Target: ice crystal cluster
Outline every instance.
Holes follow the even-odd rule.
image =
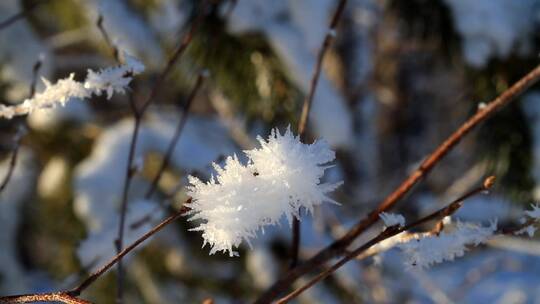
[[[144,70],[144,65],[134,57],[124,54],[124,64],[116,67],[107,68],[96,72],[92,70],[88,69],[86,80],[82,82],[75,81],[73,72],[68,78],[61,79],[54,84],[43,78],[46,89],[42,92],[38,93],[33,97],[25,100],[21,104],[10,106],[0,105],[0,117],[10,119],[18,115],[24,115],[32,113],[35,109],[45,109],[52,108],[58,105],[64,106],[68,101],[74,98],[85,99],[95,95],[99,96],[103,93],[107,93],[107,98],[110,99],[114,93],[124,93],[132,79],[132,75],[141,74]]]
[[[528,237],[532,237],[534,236],[537,229],[538,228],[534,225],[539,223],[540,221],[540,206],[538,205],[531,205],[532,210],[528,210],[524,212],[526,217],[521,220],[525,223],[527,220],[532,221],[532,223],[519,230],[514,233],[517,235],[527,233]]]
[[[486,227],[474,224],[458,222],[454,231],[448,232],[443,232],[439,235],[430,235],[418,238],[414,238],[406,243],[402,243],[398,245],[405,255],[406,265],[414,267],[427,268],[435,264],[445,261],[453,261],[454,258],[463,256],[468,246],[477,246],[487,241],[497,229],[497,225],[494,220],[490,225]]]
[[[378,216],[383,220],[385,227],[389,227],[393,226],[398,225],[402,228],[405,224],[405,218],[400,214],[381,212]]]
[[[192,230],[201,231],[204,239],[203,247],[207,244],[211,245],[210,255],[219,252],[228,252],[230,256],[238,255],[233,249],[245,241],[249,244],[259,230],[264,231],[264,226],[278,223],[284,215],[290,224],[294,216],[298,218],[301,207],[312,213],[314,207],[325,201],[337,203],[326,195],[335,189],[341,183],[320,183],[328,163],[335,159],[335,154],[324,141],[317,141],[311,145],[303,144],[289,129],[283,134],[274,129],[267,140],[258,138],[261,148],[245,151],[248,160],[246,165],[242,164],[236,156],[228,157],[223,168],[214,164],[217,175],[205,183],[194,177],[189,177],[188,193],[193,199],[191,216],[190,220],[201,220],[201,224]]]

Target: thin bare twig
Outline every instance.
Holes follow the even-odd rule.
[[[27,130],[26,121],[24,120],[20,122],[17,132],[15,136],[15,145],[12,151],[11,157],[9,165],[8,171],[6,175],[0,185],[0,193],[3,192],[10,180],[14,171],[16,165],[18,154],[22,139],[25,134]],[[32,79],[31,83],[30,88],[29,98],[33,98],[35,94],[38,75],[40,69],[42,65],[43,59],[39,58],[34,65],[32,69]]]
[[[10,180],[14,172],[17,161],[18,155],[19,150],[21,143],[23,137],[26,132],[26,128],[25,127],[21,125],[15,136],[15,143],[12,152],[9,164],[8,170],[2,181],[0,185],[0,193],[4,191]]]
[[[146,100],[141,107],[140,112],[144,113],[147,108],[153,101],[161,89],[163,83],[172,70],[175,64],[190,44],[192,40],[194,35],[205,18],[207,9],[209,4],[210,4],[208,0],[206,1],[202,1],[200,7],[200,11],[197,17],[192,24],[190,29],[183,38],[181,42],[173,54],[169,59],[162,73],[158,77],[152,90],[149,96]]]
[[[363,245],[348,254],[335,264],[315,277],[303,286],[295,290],[277,301],[278,304],[286,303],[293,299],[312,286],[327,277],[346,263],[380,242],[396,235],[433,220],[437,220],[453,214],[462,206],[465,200],[479,193],[486,191],[493,185],[494,177],[492,176],[486,179],[483,185],[468,192],[457,199],[445,207],[438,210],[410,224],[400,227],[402,226],[397,225],[389,227]]]
[[[335,30],[340,20],[347,2],[347,0],[340,0],[333,16],[327,33],[317,56],[317,60],[310,84],[310,88],[304,100],[301,114],[298,126],[298,133],[301,141],[305,143],[306,131],[310,111],[320,75],[324,58],[336,35]],[[290,268],[294,268],[298,263],[298,259],[301,231],[300,220],[296,216],[293,220],[292,230],[291,259]]]
[[[35,94],[36,90],[37,82],[39,71],[41,69],[43,61],[43,58],[40,57],[35,63],[32,69],[32,79],[30,87],[30,91],[29,98],[33,98]]]
[[[120,262],[122,258],[130,252],[147,239],[158,232],[165,227],[183,215],[188,209],[187,205],[192,201],[189,198],[184,204],[180,210],[176,213],[170,216],[164,220],[142,236],[127,247],[114,257],[106,264],[92,274],[86,279],[77,287],[68,292],[70,295],[77,296],[84,290],[89,286],[98,278],[115,264]]]
[[[153,87],[149,96],[139,109],[131,98],[130,103],[134,116],[134,128],[131,141],[126,170],[125,182],[124,184],[120,212],[120,219],[119,223],[118,236],[115,242],[117,253],[121,253],[123,246],[123,242],[125,223],[125,219],[127,211],[128,201],[128,195],[132,177],[134,173],[133,166],[134,155],[136,150],[137,140],[142,118],[149,105],[151,104],[161,89],[163,83],[172,70],[175,64],[187,48],[192,40],[194,34],[206,16],[206,10],[209,2],[204,0],[201,4],[201,11],[192,25],[189,31],[184,37],[180,44],[168,61],[164,69],[157,79]],[[117,266],[118,268],[118,274],[117,299],[117,303],[122,303],[123,293],[123,274],[122,263],[120,259]]]
[[[122,193],[122,197],[120,209],[120,216],[118,233],[115,244],[118,254],[123,250],[123,240],[126,215],[127,215],[128,199],[128,195],[131,181],[136,172],[133,167],[133,163],[135,155],[139,129],[140,129],[141,121],[140,113],[134,110],[134,127],[130,143],[130,145]],[[117,266],[118,271],[117,280],[117,303],[121,303],[123,296],[123,274],[122,261],[119,259]],[[130,103],[133,109],[136,109],[135,102],[131,93],[130,95]]]
[[[320,251],[313,257],[289,271],[260,296],[256,303],[268,303],[287,290],[296,279],[313,269],[322,265],[329,260],[344,253],[349,245],[360,235],[379,220],[379,213],[389,210],[435,167],[460,141],[464,137],[472,131],[477,126],[512,101],[520,94],[540,79],[540,65],[532,70],[517,82],[492,101],[485,107],[477,112],[464,123],[428,156],[414,172],[410,175],[389,195],[379,204],[379,206],[356,224],[342,237]]]
[[[144,197],[149,200],[155,191],[160,180],[168,165],[176,147],[187,120],[188,119],[191,106],[196,96],[204,81],[208,76],[208,71],[204,70],[198,76],[195,84],[182,108],[183,108],[182,115],[179,121],[174,134],[167,148],[166,153],[164,157],[160,167],[149,188]]]
[[[96,24],[99,30],[107,44],[111,49],[113,54],[114,59],[118,62],[120,62],[119,53],[119,51],[110,38],[107,31],[105,29],[103,25],[104,18],[102,14],[99,14]]]
[[[44,3],[49,0],[42,0],[44,1],[35,2],[25,9],[17,13],[3,21],[0,22],[0,31],[5,29],[16,22],[17,21],[23,18],[28,14],[30,13],[36,8],[40,5]]]

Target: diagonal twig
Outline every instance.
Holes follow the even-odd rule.
[[[196,82],[183,106],[182,116],[178,122],[175,132],[167,148],[166,153],[158,171],[151,183],[148,190],[145,195],[145,198],[148,199],[153,195],[162,176],[170,161],[178,142],[187,120],[188,119],[191,106],[195,98],[205,79],[209,76],[207,70],[202,70],[197,78]]]

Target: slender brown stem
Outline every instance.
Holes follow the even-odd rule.
[[[115,240],[115,244],[118,254],[123,250],[123,240],[126,216],[127,215],[128,199],[129,190],[131,183],[131,181],[135,173],[133,166],[139,130],[141,123],[141,117],[136,111],[134,114],[134,127],[131,139],[127,163],[125,173],[124,184],[122,192],[122,197],[120,209],[120,218],[117,239]],[[117,266],[118,271],[117,276],[117,303],[121,303],[123,296],[123,274],[122,261],[119,259]],[[130,102],[134,108],[135,101],[130,96]]]
[[[19,295],[4,297],[0,297],[0,303],[5,304],[27,303],[44,302],[59,302],[67,304],[91,304],[91,302],[77,298],[68,294],[64,292],[60,292],[58,293],[47,293],[37,294]]]
[[[149,188],[146,193],[145,198],[149,199],[153,194],[157,188],[157,186],[165,170],[169,164],[170,160],[179,140],[181,134],[184,128],[186,122],[188,118],[191,106],[196,96],[204,81],[208,77],[208,73],[206,70],[201,72],[197,78],[196,82],[183,106],[182,116],[179,121],[174,134],[167,148],[166,153],[160,167]]]
[[[14,171],[16,164],[19,150],[24,133],[26,133],[26,121],[24,120],[19,123],[19,129],[15,137],[15,145],[12,152],[10,161],[8,171],[6,175],[0,185],[0,193],[3,192],[10,180]],[[37,60],[32,69],[32,81],[31,81],[29,98],[33,98],[35,94],[36,89],[37,77],[40,69],[42,65],[42,60],[41,58]]]
[[[30,13],[36,8],[40,5],[44,3],[49,0],[43,0],[41,1],[32,3],[30,6],[23,10],[17,13],[3,21],[0,22],[0,31],[7,28],[8,27],[13,24],[17,21],[23,18],[28,14]]]
[[[70,295],[77,296],[89,286],[98,278],[111,268],[111,267],[120,262],[122,258],[138,246],[147,239],[158,232],[165,227],[183,215],[188,209],[186,205],[190,203],[191,199],[188,199],[184,204],[180,211],[168,217],[142,236],[120,252],[107,263],[91,275],[86,279],[77,287],[68,292]]]
[[[421,225],[430,221],[440,219],[453,214],[462,206],[465,200],[479,193],[486,191],[493,185],[494,177],[492,176],[487,178],[483,185],[477,188],[471,190],[460,197],[445,207],[438,210],[410,224],[401,227],[397,225],[389,227],[363,245],[348,254],[335,264],[318,275],[303,286],[295,290],[277,301],[278,304],[286,303],[298,296],[303,292],[322,280],[327,277],[345,264],[373,246],[380,242],[410,229]]]
[[[103,25],[104,18],[102,14],[99,14],[96,24],[99,30],[107,44],[111,49],[113,54],[114,59],[118,62],[120,62],[119,53],[119,51],[110,38],[107,31],[105,29]]]
[[[29,98],[33,98],[35,94],[36,90],[38,75],[40,69],[41,69],[42,64],[42,60],[40,57],[35,63],[32,69],[32,79],[30,87],[30,91]]]
[[[325,56],[335,37],[335,31],[343,12],[347,2],[347,0],[340,0],[337,8],[332,18],[329,28],[317,57],[316,65],[311,79],[309,91],[304,100],[300,119],[298,127],[298,134],[303,142],[305,139],[305,131],[306,129],[310,111],[315,93],[322,68],[322,64]]]
[[[311,79],[309,91],[304,100],[301,114],[298,126],[298,133],[301,141],[305,143],[306,131],[310,111],[320,75],[324,58],[335,37],[335,31],[343,12],[347,2],[347,0],[340,0],[329,25],[329,29],[325,37],[322,45],[317,56],[315,68]],[[290,268],[295,268],[298,262],[298,258],[301,234],[301,227],[299,219],[295,217],[292,224],[291,256]]]
[[[183,38],[181,42],[173,54],[169,59],[162,73],[158,77],[149,96],[142,106],[141,105],[140,113],[144,113],[147,108],[153,101],[161,89],[163,83],[172,70],[175,64],[188,47],[192,40],[194,35],[205,18],[207,9],[209,4],[208,0],[204,1],[201,1],[200,7],[200,11],[198,15],[192,24],[190,29]]]
[[[23,136],[26,131],[24,126],[23,127],[22,125],[15,136],[15,145],[12,152],[9,164],[8,170],[2,181],[0,185],[0,193],[4,191],[10,180],[14,172],[15,168],[17,162],[18,154]]]
[[[360,235],[379,220],[379,213],[389,210],[435,167],[460,141],[463,137],[470,133],[474,128],[512,101],[520,94],[532,85],[537,82],[540,77],[540,65],[539,65],[483,108],[465,122],[428,156],[414,172],[410,175],[389,195],[379,204],[379,206],[356,224],[342,237],[320,251],[313,257],[289,271],[260,296],[256,303],[268,303],[287,290],[295,280],[312,269],[318,267],[333,258],[344,253],[349,245]]]

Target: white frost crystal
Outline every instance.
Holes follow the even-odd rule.
[[[255,237],[258,230],[267,225],[276,224],[284,215],[291,224],[293,216],[299,218],[299,212],[302,207],[311,213],[315,205],[320,205],[324,201],[337,203],[326,195],[342,183],[330,184],[320,182],[328,163],[335,159],[335,154],[324,141],[317,141],[311,145],[303,144],[288,129],[283,135],[274,129],[267,141],[258,137],[261,148],[245,151],[248,160],[247,165],[243,165],[236,156],[228,157],[223,168],[213,164],[218,175],[205,183],[194,177],[189,177],[188,193],[193,199],[190,220],[202,220],[201,224],[192,230],[201,231],[204,239],[203,247],[208,243],[211,247],[210,255],[218,251],[229,252],[230,257],[238,254],[232,248],[238,247],[243,240],[249,243],[250,239]]]
[[[444,232],[439,235],[431,235],[419,238],[415,238],[407,242],[398,245],[406,257],[406,265],[416,267],[427,268],[435,264],[445,261],[452,261],[454,258],[463,256],[467,249],[466,246],[471,245],[476,246],[486,242],[493,234],[497,228],[496,222],[492,222],[490,226],[485,227],[477,225],[458,222],[455,231],[449,232]]]
[[[537,229],[534,224],[537,224],[540,219],[540,206],[531,204],[531,206],[532,210],[528,210],[524,212],[526,216],[527,217],[533,220],[532,224],[528,225],[514,233],[516,235],[524,234],[527,233],[529,237],[533,237],[534,236]],[[526,222],[526,218],[523,218],[523,221]]]
[[[383,221],[386,227],[390,227],[393,226],[398,225],[402,228],[405,224],[405,218],[400,214],[382,212],[382,213],[379,214],[379,216]]]
[[[10,119],[15,116],[28,114],[37,109],[42,109],[53,108],[59,104],[63,106],[72,98],[86,99],[94,95],[100,95],[105,91],[109,100],[114,92],[120,93],[124,93],[132,79],[132,75],[141,74],[144,70],[144,65],[136,59],[124,53],[124,64],[117,67],[103,69],[97,72],[89,70],[86,79],[84,83],[76,81],[73,73],[67,78],[61,79],[52,85],[47,79],[42,79],[46,87],[44,91],[36,94],[33,98],[26,99],[21,104],[10,106],[0,105],[0,117]]]

